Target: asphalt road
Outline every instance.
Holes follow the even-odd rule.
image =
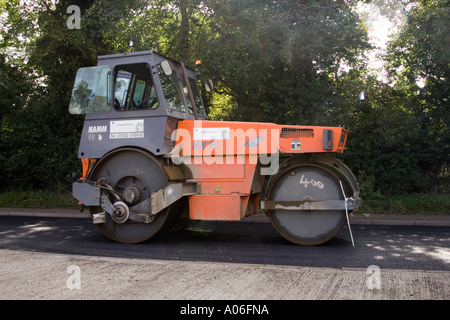
[[[356,247],[352,246],[348,229],[346,225],[337,236],[327,243],[320,246],[304,247],[291,244],[280,236],[269,223],[216,222],[202,221],[191,223],[187,229],[162,236],[137,245],[118,244],[103,236],[90,219],[71,219],[28,217],[0,217],[0,249],[6,249],[53,253],[127,258],[240,263],[336,268],[366,268],[370,265],[377,265],[381,268],[415,270],[450,271],[450,227],[402,226],[379,226],[355,225],[351,227]]]
[[[171,233],[138,245],[117,244],[108,239],[87,219],[1,216],[0,221],[0,255],[2,270],[0,277],[0,291],[4,294],[3,299],[86,299],[90,297],[104,299],[300,299],[450,299],[450,227],[357,225],[351,226],[356,247],[352,247],[348,230],[345,226],[336,237],[324,245],[313,247],[302,247],[291,244],[285,240],[267,223],[235,222],[194,222],[185,230],[175,233]],[[83,279],[84,291],[68,290],[65,281],[69,275],[65,269],[71,265],[80,266],[82,274],[93,274]],[[368,288],[368,277],[376,273],[370,266],[376,266],[382,277],[382,286]],[[30,281],[25,280],[31,269],[39,286],[30,292]],[[48,270],[58,269],[60,279],[56,290]],[[97,274],[92,266],[101,270]],[[147,282],[148,286],[135,286]],[[42,286],[43,278],[48,285]]]

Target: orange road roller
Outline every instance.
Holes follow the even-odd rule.
[[[282,125],[270,123],[207,120],[195,70],[152,51],[98,56],[98,66],[82,68],[77,71],[69,108],[70,113],[84,115],[84,124],[77,154],[82,163],[82,177],[72,184],[73,197],[89,210],[94,224],[109,238],[120,243],[141,243],[164,231],[184,228],[192,220],[236,221],[260,212],[267,214],[272,224],[279,234],[292,243],[300,245],[320,245],[333,238],[348,220],[348,214],[360,207],[359,187],[355,176],[347,166],[331,155],[344,152],[347,136],[346,128],[293,125]],[[205,87],[211,89],[212,83],[207,81]]]

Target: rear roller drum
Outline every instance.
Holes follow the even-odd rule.
[[[117,242],[124,243],[138,243],[149,239],[165,228],[167,224],[173,220],[170,216],[170,207],[165,209],[157,214],[151,223],[138,223],[128,219],[129,215],[129,208],[149,198],[151,194],[164,186],[168,180],[163,170],[152,156],[139,150],[133,149],[123,149],[112,152],[98,162],[90,176],[90,180],[97,181],[102,178],[105,178],[110,186],[123,197],[123,202],[115,202],[114,205],[117,215],[113,217],[106,213],[106,223],[96,224],[101,231],[109,238]],[[91,214],[103,212],[102,207],[90,207]]]
[[[287,161],[285,165],[280,166],[280,171],[269,180],[267,194],[270,201],[310,201],[333,200],[344,200],[344,196],[339,181],[343,180],[339,173],[336,173],[337,168],[318,162],[308,161],[304,158],[299,158]],[[275,209],[267,211],[269,218],[276,230],[286,239],[293,243],[300,245],[320,245],[332,239],[341,229],[346,220],[346,215],[345,210],[291,210]],[[343,184],[346,186],[353,184],[344,179]],[[352,194],[354,190],[347,190],[348,194]]]

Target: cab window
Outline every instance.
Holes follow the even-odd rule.
[[[205,109],[203,103],[198,85],[196,79],[189,77],[189,81],[192,91],[195,102],[199,115],[206,118],[206,114]]]
[[[155,89],[150,76],[150,72],[146,64],[140,63],[139,64],[123,65],[117,66],[115,70],[115,75],[116,75],[114,87],[114,107],[120,111],[150,109],[154,109],[158,107],[158,102]]]
[[[168,109],[184,112],[186,111],[186,108],[181,90],[179,84],[177,73],[172,69],[170,74],[166,74],[160,64],[158,66],[158,73],[163,90],[165,102]]]

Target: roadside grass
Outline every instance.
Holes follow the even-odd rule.
[[[362,198],[362,205],[358,213],[379,214],[409,214],[424,215],[428,214],[439,215],[446,215],[450,214],[450,194],[414,194],[394,196],[379,195]],[[62,192],[38,190],[40,191],[12,191],[0,193],[0,207],[23,208],[78,208],[78,202],[72,196],[70,192]]]
[[[23,208],[78,208],[78,201],[73,198],[70,192],[64,193],[63,192],[39,190],[37,191],[12,191],[0,193],[0,207]]]
[[[362,204],[359,212],[364,213],[377,214],[375,213],[388,214],[394,214],[441,215],[450,215],[450,194],[409,194],[407,195],[389,196],[381,195],[374,198],[362,199]]]

